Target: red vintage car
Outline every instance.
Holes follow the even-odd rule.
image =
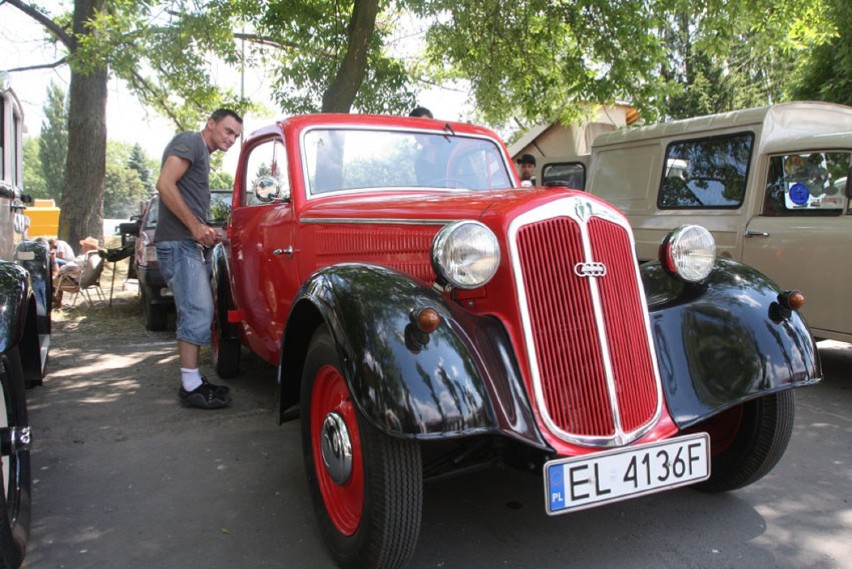
[[[763,477],[780,460],[791,434],[794,409],[793,388],[819,381],[820,369],[814,342],[796,310],[804,299],[795,291],[783,291],[761,274],[741,264],[717,257],[711,234],[699,226],[678,227],[661,245],[659,261],[638,265],[630,225],[619,211],[594,196],[566,188],[522,188],[505,147],[496,134],[473,125],[404,117],[349,115],[315,115],[289,118],[254,133],[242,147],[226,239],[215,249],[213,283],[217,311],[214,327],[214,364],[222,378],[237,375],[242,345],[277,367],[279,420],[301,419],[304,462],[322,533],[335,557],[342,566],[397,567],[406,565],[416,545],[420,523],[423,482],[502,462],[543,472],[544,506],[548,514],[561,514],[689,484],[712,493],[739,488]]]

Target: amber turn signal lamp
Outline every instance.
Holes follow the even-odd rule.
[[[778,299],[779,303],[786,308],[794,310],[799,310],[805,303],[805,297],[799,290],[790,290],[779,294]]]
[[[420,331],[426,334],[429,334],[435,331],[441,323],[441,317],[435,309],[430,307],[425,307],[417,311],[413,319],[415,324]]]

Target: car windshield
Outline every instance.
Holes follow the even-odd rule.
[[[334,128],[309,130],[303,137],[303,152],[309,194],[314,195],[330,192],[382,188],[454,188],[476,190],[508,188],[514,186],[499,145],[490,139],[468,136],[456,136],[450,129],[445,133]]]

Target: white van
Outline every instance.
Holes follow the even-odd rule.
[[[784,288],[800,289],[807,299],[803,312],[815,336],[852,342],[852,306],[846,286],[852,281],[852,209],[849,202],[852,147],[852,107],[823,103],[797,102],[616,131],[598,136],[592,145],[586,189],[616,205],[629,217],[634,230],[640,259],[654,259],[663,236],[681,224],[698,224],[708,228],[715,237],[719,255],[739,260],[763,272]]]

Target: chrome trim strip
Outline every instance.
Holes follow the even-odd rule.
[[[301,219],[301,222],[307,224],[346,224],[350,225],[355,224],[384,225],[437,225],[444,226],[457,221],[464,221],[464,219],[437,219],[433,220],[423,219],[395,219],[383,218],[379,219],[375,218],[328,218],[306,217]]]
[[[650,318],[635,253],[635,240],[627,220],[604,205],[580,195],[558,200],[520,215],[509,224],[507,236],[511,263],[518,292],[523,331],[532,377],[535,400],[544,423],[555,436],[567,442],[586,446],[607,447],[623,446],[639,438],[650,430],[661,416],[663,402],[661,381],[650,324]],[[646,424],[632,432],[623,432],[616,395],[616,385],[605,327],[601,296],[597,281],[598,277],[590,277],[592,300],[596,323],[601,333],[598,339],[601,348],[608,393],[611,399],[615,433],[613,437],[592,437],[573,434],[560,429],[549,415],[544,397],[540,368],[535,351],[530,312],[517,249],[517,233],[523,226],[558,217],[568,217],[576,221],[580,228],[586,262],[593,262],[590,239],[588,232],[588,222],[591,217],[598,217],[624,227],[628,232],[639,290],[645,329],[648,340],[657,394],[657,407],[653,416]]]

